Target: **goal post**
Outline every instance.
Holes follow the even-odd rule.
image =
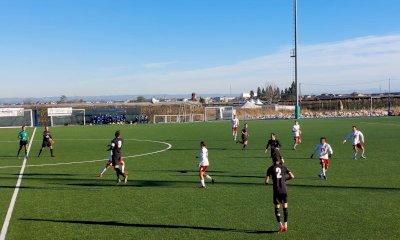
[[[86,110],[84,109],[61,108],[48,108],[48,115],[50,118],[50,125],[52,126],[81,125],[86,125]]]
[[[205,107],[204,114],[204,121],[210,121],[227,120],[231,120],[233,117],[235,113],[234,107],[232,106],[225,106],[223,107]]]
[[[34,120],[33,113],[32,109],[16,108],[0,108],[0,128],[15,128],[23,126],[32,127],[34,126]]]

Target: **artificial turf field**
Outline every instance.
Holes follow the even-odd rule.
[[[249,121],[249,145],[246,151],[241,151],[241,145],[233,142],[229,122],[178,124],[108,126],[55,127],[50,129],[55,141],[54,152],[57,157],[51,158],[47,148],[40,158],[36,157],[40,147],[42,127],[37,129],[7,234],[7,239],[218,239],[398,239],[400,222],[400,165],[399,148],[400,118],[385,118],[334,119],[318,120],[300,120],[303,142],[296,151],[291,150],[292,139],[291,134],[292,120],[266,121]],[[283,145],[282,154],[285,159],[285,164],[294,174],[296,178],[288,183],[289,199],[289,231],[281,234],[276,233],[277,228],[272,201],[272,186],[263,185],[265,170],[271,164],[270,155],[264,153],[265,144],[273,130]],[[16,159],[18,129],[0,129],[0,223],[3,224],[16,183],[23,159]],[[116,129],[120,129],[125,142],[123,149],[129,180],[127,186],[115,186],[116,179],[114,170],[110,168],[101,179],[96,176],[105,163],[109,153],[105,151]],[[322,136],[326,136],[334,151],[328,173],[328,180],[321,180],[317,177],[320,167],[318,159],[309,159],[312,150]],[[210,164],[207,172],[217,180],[216,184],[207,183],[207,189],[200,189],[196,166],[200,140],[208,142]],[[366,137],[366,160],[352,160],[352,148],[349,142],[342,146],[342,139],[349,133],[352,125],[357,125]],[[30,136],[34,133],[31,127],[28,131]],[[58,163],[73,163],[63,165]]]

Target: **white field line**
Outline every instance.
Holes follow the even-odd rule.
[[[359,123],[373,125],[389,126],[400,126],[400,121],[398,124],[392,123],[388,123],[372,122],[361,122]]]
[[[18,178],[16,185],[6,216],[5,221],[4,221],[0,235],[0,240],[5,240],[8,229],[8,228],[12,215],[16,201],[20,186],[22,181],[24,170],[26,166],[26,162],[27,162],[32,144],[31,144],[34,138],[36,130],[36,128],[35,128],[32,135],[27,151],[27,153],[23,161],[23,162]]]
[[[130,140],[146,142],[150,142],[159,143],[167,145],[167,147],[161,150],[155,151],[153,152],[140,154],[128,156],[124,156],[123,158],[132,158],[145,156],[160,153],[168,150],[171,149],[172,145],[166,142],[149,140],[128,139],[127,139],[125,140]],[[77,164],[90,163],[104,161],[108,160],[108,158],[104,158],[106,159],[89,160],[85,161],[73,162],[55,163],[43,164],[38,164],[26,165],[26,167],[40,167],[49,166],[68,165]],[[2,166],[4,167],[0,167],[0,169],[11,168],[15,168],[20,166]],[[79,140],[77,139],[68,139],[71,140]],[[93,140],[91,139],[85,139],[88,140]],[[83,139],[78,139],[81,140]]]

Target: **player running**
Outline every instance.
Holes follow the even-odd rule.
[[[102,177],[103,175],[109,167],[113,166],[112,161],[112,154],[111,145],[108,145],[109,149],[106,150],[109,151],[110,151],[109,158],[107,162],[105,167],[103,167],[98,175],[98,177]],[[124,163],[122,156],[119,162],[121,166],[121,169],[124,174],[128,174],[129,173],[124,171],[125,167],[125,161]]]
[[[116,172],[117,178],[117,183],[115,184],[119,185],[121,182],[120,175],[123,176],[124,183],[126,184],[128,179],[128,175],[122,172],[120,168],[119,167],[122,155],[122,151],[121,151],[123,143],[123,138],[122,140],[120,132],[119,130],[115,132],[115,138],[111,141],[110,150],[112,154],[112,165],[113,165]]]
[[[315,147],[310,157],[311,158],[313,158],[314,154],[317,153],[320,160],[321,168],[320,174],[318,176],[322,179],[328,180],[327,179],[326,172],[327,172],[329,165],[329,159],[332,155],[333,154],[333,150],[330,145],[326,142],[326,138],[325,137],[321,137],[320,139],[320,143]]]
[[[273,158],[273,156],[277,151],[278,153],[281,147],[281,145],[279,141],[279,140],[276,139],[276,135],[275,133],[271,133],[271,137],[266,146],[265,153],[267,153],[269,147],[271,147],[271,158]]]
[[[366,158],[364,154],[365,151],[364,146],[364,136],[362,132],[358,130],[356,126],[352,126],[352,130],[345,138],[343,142],[343,144],[346,143],[347,140],[352,139],[352,143],[354,151],[353,160],[357,160],[358,149],[360,148],[362,151],[361,156],[364,160]]]
[[[200,143],[200,155],[195,157],[198,158],[199,158],[198,169],[199,167],[199,176],[201,185],[200,188],[206,188],[205,181],[204,177],[205,178],[212,181],[210,182],[214,185],[215,181],[210,175],[206,174],[206,171],[209,165],[208,154],[208,148],[207,150],[206,145],[202,140]]]
[[[48,126],[46,126],[44,131],[42,135],[43,135],[42,147],[41,148],[38,155],[39,158],[42,152],[45,147],[50,147],[51,157],[55,157],[53,153],[53,149],[54,139],[51,134]]]
[[[235,143],[239,143],[243,144],[243,146],[242,150],[245,150],[246,146],[247,148],[248,140],[248,135],[249,137],[248,130],[248,125],[249,124],[245,123],[243,129],[241,131],[241,135],[242,141],[238,141]]]
[[[19,145],[19,149],[17,155],[17,159],[19,156],[20,152],[23,146],[25,151],[25,157],[27,154],[28,143],[29,139],[28,134],[26,131],[26,127],[24,126],[22,126],[22,130],[18,133],[18,139],[20,140]]]
[[[300,126],[298,122],[299,121],[295,121],[292,130],[293,135],[294,139],[293,150],[295,150],[297,146],[297,145],[301,143],[301,133]]]
[[[239,120],[235,114],[232,120],[231,119],[232,129],[232,134],[234,141],[237,141],[237,132],[239,125]]]
[[[279,229],[279,233],[284,232],[282,231],[287,231],[288,227],[287,228],[288,216],[288,198],[286,182],[294,178],[294,176],[292,172],[284,166],[283,167],[281,159],[278,154],[274,154],[273,165],[269,167],[267,171],[265,180],[265,184],[268,185],[271,177],[273,182],[273,203],[275,207],[275,214],[278,224]],[[280,209],[281,203],[283,207],[284,219],[284,224],[282,224],[280,216]]]

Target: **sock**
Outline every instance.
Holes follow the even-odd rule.
[[[323,176],[327,175],[326,174],[326,170],[323,166],[322,171]]]
[[[42,151],[42,149],[40,149],[38,156],[39,157],[41,155]]]
[[[321,166],[320,174],[318,175],[323,175],[323,168]]]
[[[356,151],[353,155],[353,159],[355,159],[357,155],[357,153]]]
[[[118,174],[123,176],[125,179],[125,174],[122,172],[120,168],[115,168],[117,173],[117,176]],[[118,177],[119,177],[120,176],[118,176]]]
[[[100,172],[101,175],[104,174],[104,173],[107,169],[107,167],[104,167]]]
[[[52,157],[53,155],[53,149],[50,149],[51,155]]]
[[[245,143],[243,146],[243,149],[245,149],[247,145]]]
[[[361,156],[364,157],[364,153],[365,151],[363,149]]]
[[[205,177],[209,180],[212,180],[212,177],[208,175]]]
[[[283,208],[284,217],[285,227],[287,225],[288,217],[288,208]]]
[[[17,158],[19,156],[21,149],[21,147],[20,147],[17,154]]]
[[[275,215],[278,223],[281,223],[280,216],[279,208],[275,208]]]
[[[200,179],[201,185],[201,186],[205,187],[205,182],[203,178],[201,181]]]

